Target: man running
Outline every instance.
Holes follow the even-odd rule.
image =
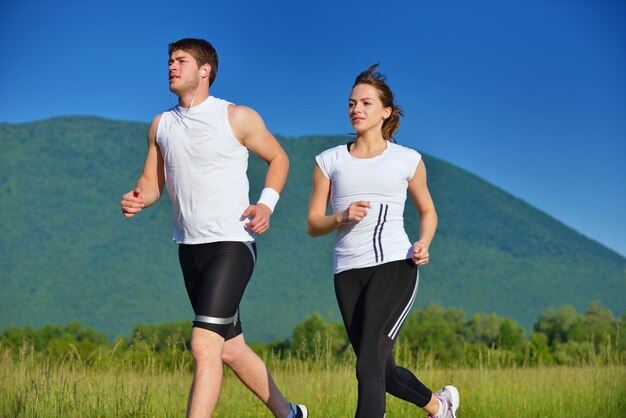
[[[276,417],[285,418],[308,417],[305,406],[288,403],[276,386],[264,362],[247,346],[243,335],[238,308],[256,261],[255,234],[262,234],[270,228],[270,218],[286,180],[289,166],[288,157],[278,142],[266,128],[262,119],[253,109],[233,104],[209,95],[209,89],[216,77],[218,66],[217,52],[206,40],[185,38],[169,45],[169,88],[179,99],[178,105],[154,118],[148,132],[148,150],[142,173],[134,189],[123,195],[121,203],[123,215],[128,219],[159,200],[165,184],[172,200],[173,238],[179,245],[179,258],[188,295],[195,314],[192,332],[191,349],[195,362],[195,370],[187,408],[187,417],[211,417],[219,397],[222,378],[222,363],[228,365],[248,388],[260,398]],[[256,206],[249,203],[247,169],[249,150],[268,163],[264,188]]]

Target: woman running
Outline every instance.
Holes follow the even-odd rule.
[[[419,280],[418,266],[429,263],[429,247],[437,228],[437,214],[427,186],[425,166],[418,152],[396,144],[394,139],[403,111],[395,102],[385,76],[376,71],[378,65],[372,65],[355,79],[348,104],[348,114],[356,136],[355,141],[326,150],[317,156],[313,176],[313,188],[309,203],[307,230],[311,236],[321,236],[337,230],[334,252],[335,291],[346,330],[357,357],[358,403],[355,418],[384,418],[386,409],[386,392],[426,410],[430,417],[454,418],[459,404],[459,394],[454,386],[449,385],[433,393],[408,370],[395,365],[391,351],[400,329],[414,302]],[[404,229],[403,215],[407,189],[420,216],[420,239],[412,245]],[[326,215],[329,198],[332,204],[333,213]]]

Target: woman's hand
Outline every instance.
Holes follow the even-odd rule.
[[[429,254],[428,245],[421,241],[416,241],[413,246],[413,250],[412,259],[416,266],[428,264],[429,260]]]
[[[358,201],[350,204],[347,209],[339,213],[338,219],[338,223],[342,224],[361,221],[367,214],[367,209],[371,208],[371,204],[366,201]]]

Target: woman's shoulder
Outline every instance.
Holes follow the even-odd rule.
[[[343,154],[344,149],[346,149],[347,145],[345,144],[341,144],[325,150],[318,154],[318,157],[327,158],[336,158],[342,154]]]
[[[326,177],[331,178],[336,167],[338,162],[348,153],[341,149],[346,148],[346,144],[342,144],[328,149],[322,152],[315,157],[318,166]]]
[[[404,156],[410,158],[416,158],[421,159],[421,154],[416,150],[412,148],[402,145],[395,143],[389,142],[390,152],[391,152],[399,156]]]

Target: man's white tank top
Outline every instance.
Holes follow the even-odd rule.
[[[389,262],[411,258],[413,249],[404,228],[403,212],[407,194],[408,182],[413,176],[421,158],[419,152],[388,141],[386,150],[375,158],[361,159],[352,156],[345,144],[329,149],[316,156],[316,161],[322,172],[331,182],[331,203],[334,212],[343,211],[354,201],[369,201],[371,205],[366,216],[360,221],[341,225],[337,230],[334,251],[334,272],[338,273],[349,269],[369,267]]]
[[[183,244],[195,244],[222,241],[254,241],[254,234],[244,226],[249,220],[241,216],[249,204],[249,185],[246,172],[248,165],[248,150],[236,138],[231,128],[228,117],[229,102],[210,96],[205,101],[195,107],[187,108],[175,107],[163,113],[157,128],[156,140],[164,160],[165,174],[167,189],[172,200],[173,240]]]

